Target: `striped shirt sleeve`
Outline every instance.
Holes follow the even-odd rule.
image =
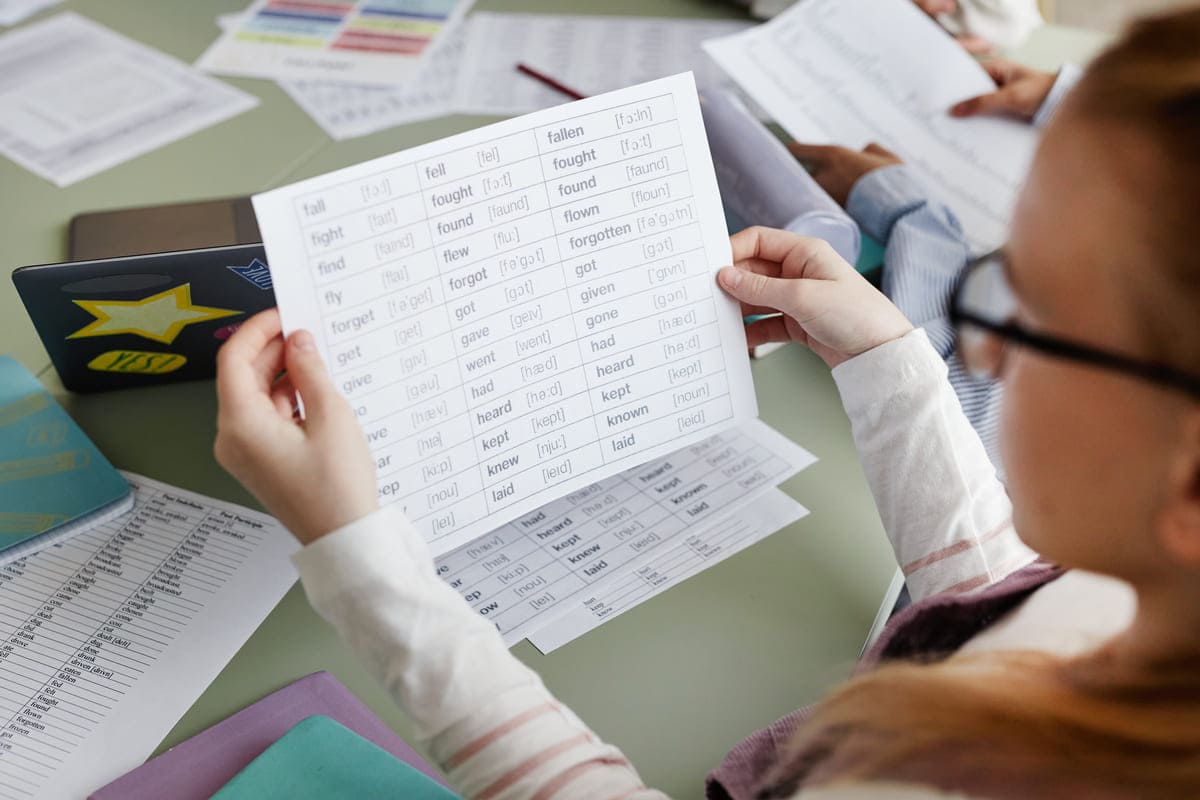
[[[875,348],[835,367],[833,374],[852,425],[853,436],[884,527],[894,547],[914,601],[947,591],[968,591],[993,583],[1037,558],[1017,537],[1011,523],[1011,504],[975,430],[970,425],[947,378],[947,365],[920,328],[903,337]]]
[[[431,556],[420,534],[401,513],[387,507],[319,539],[293,556],[310,603],[338,632],[411,719],[419,740],[465,797],[486,799],[661,798],[662,794],[644,787],[637,773],[618,749],[601,741],[575,714],[557,702],[536,674],[509,653],[495,627],[470,608],[457,593],[436,576]]]

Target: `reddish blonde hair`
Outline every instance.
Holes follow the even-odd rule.
[[[1135,175],[1134,185],[1146,195],[1139,205],[1141,216],[1133,222],[1146,232],[1146,241],[1152,243],[1155,262],[1150,270],[1146,265],[1130,265],[1127,274],[1136,281],[1155,276],[1163,279],[1147,308],[1136,309],[1152,355],[1168,359],[1186,370],[1200,371],[1200,336],[1195,335],[1200,299],[1200,258],[1197,254],[1197,219],[1200,214],[1200,5],[1183,11],[1144,19],[1131,26],[1121,41],[1096,59],[1064,105],[1063,116],[1083,120],[1097,130],[1125,130],[1154,155],[1149,175]]]

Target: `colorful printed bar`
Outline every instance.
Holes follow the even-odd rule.
[[[418,21],[389,18],[365,18],[359,17],[348,27],[348,31],[372,33],[388,33],[412,36],[424,36],[432,38],[444,27],[440,23],[422,20]]]
[[[336,25],[341,21],[341,17],[332,17],[286,11],[262,9],[255,16],[255,20],[292,20],[312,23]]]
[[[291,10],[297,12],[318,15],[343,17],[354,9],[354,4],[325,3],[321,2],[309,2],[305,0],[273,0],[264,6],[265,9]]]
[[[379,16],[396,17],[435,21],[443,21],[447,19],[448,14],[435,12],[429,13],[425,13],[403,10],[396,10],[373,6],[364,8],[359,11],[360,16],[369,16],[374,15]]]
[[[331,49],[343,49],[412,54],[420,54],[430,43],[430,37],[419,37],[373,34],[362,32],[345,32],[331,45]]]
[[[280,34],[259,33],[242,31],[234,35],[235,39],[242,41],[253,42],[261,44],[272,44],[302,47],[320,48],[326,45],[326,39],[316,39]]]
[[[428,15],[439,14],[445,16],[450,14],[459,4],[461,0],[366,0],[359,5],[368,8]]]

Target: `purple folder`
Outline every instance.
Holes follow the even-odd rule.
[[[91,794],[88,800],[156,800],[167,797],[177,800],[206,800],[271,745],[303,719],[318,714],[331,718],[443,785],[445,779],[330,673],[322,671],[307,676],[275,692],[201,733],[185,741]]]

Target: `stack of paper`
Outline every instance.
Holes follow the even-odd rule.
[[[170,57],[72,13],[64,13],[0,36],[0,155],[63,187],[256,106],[257,98],[237,90]]]
[[[0,0],[0,25],[7,26],[13,25],[45,8],[58,4],[62,0]]]
[[[654,561],[654,587],[686,576],[806,513],[791,501],[756,502],[814,458],[757,420],[740,309],[717,286],[712,274],[731,258],[694,82],[684,74],[530,114],[253,197],[269,260],[284,328],[311,330],[336,382],[361,421],[376,460],[379,497],[402,508],[433,547],[441,575],[513,643],[628,580]]]
[[[6,634],[0,649],[0,710],[6,720],[4,746],[0,751],[0,781],[6,797],[80,797],[138,765],[157,745],[296,580],[288,557],[297,545],[271,517],[126,473],[137,499],[133,512],[0,569],[0,618]]]
[[[773,488],[817,460],[811,454],[756,419],[744,427],[721,434],[568,495],[437,559],[438,574],[497,626],[508,644],[514,644],[600,597],[618,595],[623,611],[808,514],[805,508]],[[650,590],[632,600],[629,582],[643,585],[648,577]],[[571,639],[592,627],[573,629]],[[614,615],[610,609],[600,619]]]

